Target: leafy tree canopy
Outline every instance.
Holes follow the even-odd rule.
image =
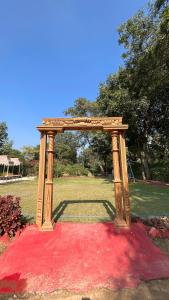
[[[169,147],[169,59],[168,51],[169,47],[169,5],[167,0],[157,0],[151,3],[143,10],[138,11],[138,13],[119,27],[119,42],[124,48],[124,52],[122,56],[124,60],[124,66],[120,68],[116,74],[111,74],[106,81],[99,86],[99,95],[94,103],[84,98],[75,99],[75,105],[65,112],[74,116],[93,116],[97,115],[108,116],[123,116],[124,122],[129,124],[129,129],[127,132],[127,143],[134,159],[140,159],[142,167],[143,178],[150,178],[151,174],[149,166],[154,159],[158,157],[169,157],[168,149]],[[93,151],[97,151],[101,160],[102,153],[110,153],[110,149],[108,141],[109,137],[104,136],[104,149],[101,149],[101,145],[98,134],[90,134],[90,147],[93,147]]]

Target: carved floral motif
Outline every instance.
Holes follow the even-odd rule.
[[[64,127],[65,126],[69,126],[73,125],[74,126],[87,126],[85,127],[92,126],[107,126],[122,125],[122,118],[120,117],[114,118],[116,117],[110,117],[106,118],[66,118],[62,119],[60,118],[48,119],[44,119],[43,122],[44,125]]]

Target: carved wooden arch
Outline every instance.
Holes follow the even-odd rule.
[[[53,230],[54,221],[52,218],[53,192],[53,173],[54,151],[54,147],[55,135],[59,132],[63,132],[66,130],[100,130],[110,132],[112,137],[112,153],[114,173],[114,181],[115,201],[116,211],[115,224],[119,227],[130,227],[131,221],[128,182],[128,176],[126,158],[125,135],[125,131],[128,127],[128,125],[122,123],[122,117],[96,117],[92,118],[85,117],[81,118],[47,118],[43,119],[43,124],[37,127],[41,134],[39,168],[38,191],[36,222],[40,230]],[[48,163],[46,168],[46,148],[48,153]],[[47,167],[47,179],[45,177]]]

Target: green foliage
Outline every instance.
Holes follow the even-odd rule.
[[[39,158],[39,150],[40,146],[39,145],[35,146],[29,146],[25,145],[22,149],[22,154],[25,160],[29,161],[34,160],[38,160]]]
[[[55,157],[64,163],[76,163],[77,159],[77,151],[79,144],[78,136],[74,133],[70,132],[64,132],[66,133],[56,135],[55,146]]]
[[[169,97],[168,89],[169,83],[169,59],[168,55],[169,37],[169,6],[162,6],[162,3],[166,3],[169,1],[160,1],[161,12],[156,12],[156,6],[160,2],[155,0],[154,5],[151,5],[148,11],[141,11],[121,26],[119,30],[120,37],[119,42],[122,43],[126,50],[125,53],[125,62],[126,66],[125,71],[129,97],[136,111],[137,130],[137,134],[139,134],[138,130],[141,128],[141,139],[147,144],[149,138],[154,139],[159,133],[161,137],[165,142],[167,147],[169,144],[168,136],[169,132],[169,109],[168,111]]]
[[[103,174],[107,172],[107,165],[108,157],[110,157],[110,150],[111,148],[110,137],[108,134],[100,132],[83,132],[83,131],[78,134],[77,135],[79,142],[79,146],[82,150],[80,156],[81,156],[80,160],[84,162],[85,162],[85,166],[94,174],[96,174],[96,169],[99,170],[99,174]],[[75,100],[74,108],[73,106],[65,111],[65,114],[69,114],[74,117],[87,117],[99,115],[101,113],[97,102],[92,102],[84,98],[79,98]],[[85,146],[86,144],[89,148],[89,151],[86,151]],[[97,164],[97,167],[93,167],[96,166]]]
[[[0,122],[0,150],[1,148],[6,141],[7,141],[8,135],[8,130],[7,126],[5,122]]]
[[[36,160],[32,160],[34,161],[24,161],[23,168],[23,175],[26,176],[36,176],[38,175],[39,167],[39,162]]]
[[[169,160],[165,161],[162,161],[152,164],[151,169],[152,175],[154,180],[156,180],[168,182],[169,180]]]
[[[169,57],[168,53],[169,45],[169,5],[167,0],[156,0],[148,5],[144,10],[140,10],[137,14],[121,25],[119,29],[119,43],[123,45],[124,49],[123,57],[124,61],[124,67],[119,69],[117,73],[109,76],[106,82],[101,84],[99,88],[99,94],[95,102],[91,102],[85,99],[76,99],[74,107],[65,111],[74,116],[95,116],[96,114],[100,116],[123,116],[123,122],[129,124],[129,129],[127,132],[127,143],[131,156],[135,162],[139,164],[142,175],[144,179],[149,179],[155,176],[153,169],[153,161],[158,160],[158,162],[169,159],[169,127]],[[105,168],[107,159],[110,163],[111,144],[108,135],[97,134],[87,134],[90,151],[94,159],[97,152],[98,161],[105,171]],[[87,161],[92,161],[89,157]]]
[[[160,9],[165,7],[165,5],[166,7],[169,1],[167,0],[156,0],[155,3],[155,10],[156,8],[155,12],[157,13],[161,10]]]
[[[103,173],[100,165],[100,161],[98,159],[94,159],[90,165],[90,169],[91,173],[95,176],[99,175],[103,175]]]
[[[74,105],[74,106],[69,108],[65,111],[65,115],[70,115],[76,117],[85,117],[83,116],[89,117],[95,115],[97,115],[98,110],[97,109],[97,103],[95,102],[90,101],[85,98],[79,98],[75,100]]]
[[[142,174],[141,163],[138,161],[134,161],[134,163],[133,161],[131,165],[133,173],[135,178],[140,179],[142,179]]]
[[[56,160],[54,162],[54,177],[59,178],[57,177],[62,177],[64,173],[64,169],[65,167],[60,161]]]
[[[79,164],[67,164],[65,165],[61,162],[57,160],[55,160],[54,167],[54,177],[61,177],[65,175],[66,176],[86,176],[88,175],[88,171],[83,165]]]
[[[102,133],[98,133],[93,134],[93,136],[91,140],[91,143],[88,148],[84,149],[82,153],[81,154],[80,160],[87,169],[94,175],[107,175],[112,172],[112,157],[110,147],[111,149],[111,144],[110,140],[107,136]],[[110,142],[109,146],[106,144]]]
[[[4,122],[0,122],[0,155],[5,155],[9,154],[12,148],[12,141],[9,141],[8,136],[8,128],[6,123]]]
[[[88,174],[88,170],[86,168],[79,164],[75,164],[71,165],[66,165],[65,168],[65,173],[71,176],[87,176]]]
[[[38,170],[39,164],[38,159],[39,161],[39,150],[40,146],[39,145],[35,146],[24,146],[19,154],[15,150],[10,153],[16,154],[15,155],[15,157],[19,157],[23,164],[22,167],[24,177],[25,176],[37,176],[38,174]]]

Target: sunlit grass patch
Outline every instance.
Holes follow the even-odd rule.
[[[111,220],[111,216],[106,204],[107,200],[111,207],[112,217],[114,213],[112,207],[114,204],[114,190],[112,181],[102,178],[96,178],[80,177],[74,178],[68,177],[70,178],[62,178],[54,179],[53,212],[58,207],[60,203],[66,201],[65,207],[59,219],[63,221],[77,221],[82,222]],[[141,216],[158,215],[169,215],[169,189],[157,186],[154,186],[141,183],[130,183],[131,204],[132,212]],[[29,216],[30,221],[34,223],[36,212],[37,186],[37,180],[32,181],[28,181],[9,184],[0,186],[0,195],[9,194],[19,196],[21,199],[22,212],[25,216]]]

